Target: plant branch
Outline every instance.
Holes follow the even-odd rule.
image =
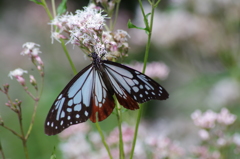
[[[125,155],[124,150],[124,145],[122,135],[122,126],[121,128],[122,124],[122,117],[121,106],[117,100],[115,100],[117,104],[116,108],[118,121],[119,137],[119,153],[120,151],[119,156],[120,159],[124,159],[124,153]]]
[[[105,140],[105,138],[99,125],[98,120],[95,124],[95,126],[96,126],[99,133],[101,137],[102,142],[104,145],[104,146],[106,149],[108,153],[109,158],[112,159],[113,158],[111,154],[110,149]]]
[[[151,12],[150,25],[148,24],[147,15],[145,14],[141,0],[139,0],[139,2],[142,12],[144,19],[145,24],[148,31],[148,39],[145,51],[144,61],[144,65],[143,68],[142,73],[144,73],[146,69],[146,65],[148,60],[149,53],[151,41],[152,29],[153,25],[154,11],[154,10],[156,6],[154,6],[155,4],[155,0],[152,1],[152,8]],[[134,136],[130,158],[131,159],[133,158],[136,142],[138,133],[138,130],[142,114],[143,109],[141,108],[141,104],[140,106],[140,110],[139,108],[137,120],[135,128]]]

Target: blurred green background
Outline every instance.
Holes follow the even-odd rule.
[[[197,131],[192,122],[190,116],[193,111],[197,109],[205,110],[210,109],[218,112],[222,107],[226,107],[238,117],[240,114],[239,107],[240,91],[240,60],[239,56],[240,52],[240,0],[234,0],[223,1],[217,0],[207,1],[197,0],[193,1],[189,0],[162,0],[156,10],[154,24],[152,42],[149,61],[160,61],[165,63],[170,69],[170,73],[167,79],[163,81],[157,81],[168,90],[170,97],[166,102],[152,101],[144,105],[144,119],[151,131],[159,131],[181,142],[187,147],[192,144],[197,143]],[[33,108],[33,102],[24,92],[22,88],[15,80],[11,80],[8,76],[9,71],[19,67],[30,72],[28,74],[36,74],[36,69],[27,58],[19,55],[22,50],[22,44],[29,41],[40,44],[41,56],[43,60],[45,68],[45,81],[43,94],[39,105],[33,130],[27,144],[28,144],[30,158],[40,159],[45,158],[49,158],[55,146],[58,158],[61,158],[61,154],[58,148],[58,136],[53,136],[49,137],[44,134],[44,122],[47,114],[53,102],[58,94],[73,76],[73,73],[65,56],[60,44],[56,40],[52,45],[51,38],[51,30],[48,18],[43,8],[32,2],[27,1],[7,0],[1,0],[0,5],[0,71],[1,76],[0,84],[10,83],[10,94],[13,99],[22,99],[23,121],[26,129],[30,121]],[[130,63],[136,61],[143,61],[146,39],[145,33],[141,30],[127,29],[127,22],[130,18],[137,26],[143,26],[142,17],[137,2],[131,1],[123,0],[121,6],[116,29],[120,29],[127,30],[131,37],[129,41],[130,44],[129,57],[124,60],[125,63]],[[0,127],[0,140],[7,158],[15,159],[24,158],[23,148],[19,139],[8,131]],[[5,106],[7,99],[1,92],[0,99],[0,113],[6,125],[19,132],[19,127],[17,117],[10,109]],[[83,55],[77,47],[73,48],[71,45],[67,45],[68,48],[76,67],[79,71],[91,62],[87,59]],[[88,1],[75,1],[71,0],[67,3],[68,11],[73,12],[77,9],[82,9],[83,6],[88,4]],[[112,116],[101,123],[103,129],[108,131],[116,126],[115,117]],[[133,116],[136,116],[137,112],[128,111],[124,116],[124,121]],[[150,12],[150,8],[146,2],[146,9]],[[57,6],[61,1],[56,1]],[[134,118],[129,120],[134,123]],[[47,1],[50,7],[50,1]]]

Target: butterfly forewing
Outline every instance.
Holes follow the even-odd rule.
[[[119,87],[124,88],[124,89],[136,102],[141,103],[154,99],[162,100],[167,99],[169,95],[168,94],[166,90],[160,85],[152,79],[138,71],[124,65],[117,63],[109,61],[104,61],[104,65],[106,71],[110,77],[112,84],[113,82],[113,87],[115,87],[115,93],[119,95]],[[116,82],[113,81],[115,80]]]
[[[79,123],[84,122],[89,119],[90,115],[92,111],[92,106],[91,108],[92,103],[91,98],[92,92],[91,92],[93,85],[92,86],[93,80],[93,71],[94,69],[91,64],[77,74],[67,85],[59,95],[55,101],[54,102],[49,112],[45,122],[45,133],[48,135],[52,135],[56,134],[60,132],[71,125]]]

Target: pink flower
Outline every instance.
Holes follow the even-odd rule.
[[[145,74],[153,78],[155,77],[160,79],[163,80],[167,78],[169,74],[170,71],[167,65],[161,62],[152,62],[148,64],[147,65]],[[143,64],[144,63],[136,62],[135,64],[129,65],[128,66],[141,72],[142,72]]]
[[[27,71],[20,68],[18,68],[16,69],[12,71],[11,70],[8,76],[12,79],[14,76],[18,82],[22,85],[24,86],[25,84],[25,79],[23,78],[23,74],[26,73],[27,73]]]
[[[215,127],[215,122],[217,118],[217,114],[214,112],[210,110],[209,110],[202,114],[203,113],[199,110],[196,110],[195,112],[191,114],[191,118],[193,119],[195,125],[200,127],[203,128],[211,128]]]
[[[234,114],[229,113],[228,109],[224,108],[222,108],[220,113],[218,114],[217,119],[218,123],[220,123],[226,125],[230,125],[234,123],[237,117],[235,116],[237,115],[232,115]]]
[[[30,58],[34,63],[35,61],[41,66],[43,66],[43,63],[39,55],[39,53],[41,53],[40,49],[37,47],[40,47],[40,45],[32,42],[28,42],[24,44],[23,45],[24,50],[20,53],[20,54],[24,56],[26,55],[30,57]]]

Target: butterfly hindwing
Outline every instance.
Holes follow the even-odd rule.
[[[92,96],[93,78],[93,73],[94,67],[91,66],[93,65],[89,65],[86,67],[75,76],[66,86],[62,91],[54,102],[49,112],[45,122],[45,133],[48,135],[52,135],[56,134],[60,132],[71,125],[79,123],[84,122],[89,119],[90,116],[92,112],[91,106],[93,101],[91,100]]]
[[[128,94],[128,95],[132,97],[136,102],[141,103],[148,101],[152,99],[162,100],[167,99],[169,95],[165,89],[151,78],[138,71],[124,65],[115,62],[107,61],[104,60],[104,66],[107,73],[108,71],[108,76],[110,76],[112,80],[113,86],[114,87],[116,88],[115,91],[116,94],[119,94],[119,90],[118,88],[119,86],[125,90]],[[113,81],[115,80],[116,82]]]
[[[107,87],[107,83],[103,79],[102,72],[101,74],[100,70],[94,70],[93,93],[91,101],[92,101],[92,113],[90,119],[92,122],[101,121],[105,119],[111,114],[113,110],[115,105],[113,97],[113,91]],[[96,120],[96,116],[97,114],[97,118]]]

